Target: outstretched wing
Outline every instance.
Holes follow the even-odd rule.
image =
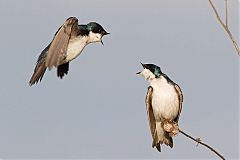
[[[71,35],[76,35],[71,33],[77,30],[78,24],[78,19],[74,17],[69,17],[64,23],[58,30],[55,35],[52,41],[48,51],[46,59],[46,64],[44,65],[50,69],[54,66],[56,67],[60,65],[63,60],[65,59],[69,40],[71,37]]]
[[[180,88],[176,83],[174,86],[176,91],[177,91],[179,102],[179,109],[177,117],[174,119],[174,120],[177,124],[180,116],[180,114],[182,110],[183,96],[182,92]]]
[[[148,91],[146,97],[146,107],[148,119],[151,132],[153,141],[152,146],[152,147],[156,147],[159,151],[161,151],[160,144],[158,142],[156,127],[156,122],[153,111],[152,106],[152,97],[153,89],[150,85],[148,88]]]

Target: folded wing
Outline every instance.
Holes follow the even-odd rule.
[[[156,126],[156,122],[153,111],[152,106],[152,100],[151,96],[152,98],[153,89],[150,85],[148,88],[148,91],[146,97],[146,107],[148,119],[151,132],[153,141],[152,143],[152,147],[156,147],[160,153],[161,150],[160,143],[158,141]]]
[[[179,102],[179,109],[177,117],[174,119],[174,120],[177,124],[180,116],[180,114],[182,110],[183,96],[182,92],[180,88],[176,83],[174,86],[176,91],[177,91]]]

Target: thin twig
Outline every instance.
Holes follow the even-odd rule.
[[[228,0],[226,0],[226,20],[226,24],[224,24],[219,15],[215,7],[212,2],[212,0],[209,0],[209,2],[215,14],[217,19],[228,34],[230,38],[233,43],[234,46],[236,50],[238,55],[240,56],[240,51],[238,45],[232,35],[229,29],[228,28],[228,24],[227,20],[228,21],[227,17],[228,15],[227,16],[228,12],[227,9],[228,5],[227,4],[228,4]]]
[[[226,12],[226,26],[228,29],[228,0],[225,0]]]
[[[196,144],[200,144],[206,147],[212,151],[216,154],[223,160],[225,160],[225,158],[223,156],[210,146],[205,143],[202,142],[200,138],[196,138],[196,139],[191,136],[183,131],[179,129],[179,132],[182,133],[182,134],[196,142],[198,143]]]

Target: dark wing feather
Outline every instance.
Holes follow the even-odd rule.
[[[35,68],[34,72],[29,82],[29,85],[32,86],[34,84],[38,83],[38,81],[41,81],[46,70],[45,64],[37,64]]]
[[[179,102],[179,109],[177,117],[174,119],[174,120],[177,124],[180,116],[180,114],[182,110],[183,96],[182,92],[180,88],[176,83],[174,86],[176,91],[177,91]]]
[[[41,52],[41,53],[39,57],[38,58],[36,66],[34,70],[34,72],[29,82],[29,85],[32,86],[34,84],[38,83],[38,81],[41,81],[43,77],[46,70],[45,61],[46,57],[50,44]]]
[[[152,106],[152,100],[151,96],[152,98],[153,89],[150,85],[148,88],[148,91],[146,97],[146,107],[148,119],[151,132],[153,141],[152,146],[153,147],[155,147],[159,150],[157,151],[161,151],[160,144],[158,142],[156,127],[156,122],[153,111]]]
[[[65,58],[69,40],[71,37],[71,35],[72,31],[76,31],[78,26],[78,22],[77,18],[73,17],[70,18],[65,21],[65,22],[59,29],[55,35],[53,39],[49,48],[48,53],[46,59],[46,64],[44,65],[50,69],[54,66],[56,67],[62,63],[62,62]]]

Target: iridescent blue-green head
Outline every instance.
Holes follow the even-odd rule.
[[[140,75],[141,75],[147,80],[151,80],[155,78],[159,78],[161,76],[162,72],[160,67],[154,64],[145,64],[141,63],[142,67],[143,65],[144,70],[140,72],[136,73]]]
[[[101,42],[103,45],[102,38],[103,36],[111,33],[106,32],[103,27],[99,24],[95,22],[91,22],[87,24],[86,28],[89,32],[90,39],[92,39],[89,41],[94,42]]]

